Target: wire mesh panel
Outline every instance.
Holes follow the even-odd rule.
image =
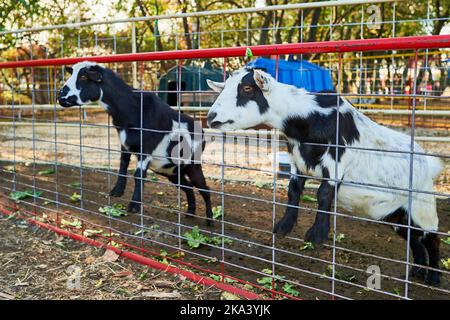
[[[277,9],[236,12],[244,26],[228,29],[223,13],[156,17],[119,22],[132,24],[131,35],[82,36],[90,24],[49,28],[64,31],[59,53],[38,50],[31,40],[26,58],[0,64],[5,80],[2,89],[1,211],[70,232],[95,245],[109,245],[125,255],[136,253],[172,267],[175,272],[191,271],[200,276],[254,294],[249,297],[284,299],[448,298],[450,293],[448,263],[449,198],[448,170],[448,96],[444,94],[448,79],[443,61],[450,45],[449,36],[398,37],[401,28],[442,19],[429,16],[420,20],[399,21],[395,18],[401,2],[384,1],[391,17],[369,22],[365,17],[371,4],[366,1],[346,1],[323,9],[334,11],[327,24],[318,18],[305,25],[304,20],[325,4],[301,5]],[[232,109],[234,97],[220,98],[205,86],[208,78],[229,87],[249,61],[260,56],[273,59],[272,81],[277,84],[274,91],[266,92],[267,108],[286,113],[279,126],[275,116],[238,128],[239,119],[230,119],[237,127],[229,131],[208,128],[206,116],[212,105]],[[78,68],[71,76],[69,66],[87,60],[101,62],[103,78],[94,84],[99,92],[96,105],[85,105],[83,100],[61,109],[61,99],[74,74],[81,82]],[[303,60],[317,64],[330,75],[334,90],[309,93],[298,87],[285,84],[283,61],[297,62],[302,81],[312,76],[312,69],[304,69]],[[304,102],[313,95],[311,103],[321,104],[328,120],[311,118],[292,127],[311,131],[317,125],[326,139],[299,140],[308,153],[299,152],[285,122],[301,112],[295,104],[309,108]],[[135,40],[141,24],[159,28],[152,39],[153,50],[143,46],[137,53]],[[318,218],[328,220],[329,228],[322,245],[307,241],[308,233]],[[300,210],[297,225],[287,234],[273,232],[286,213]],[[331,41],[309,42],[304,37],[314,28]],[[299,162],[318,152],[317,163],[301,171]],[[361,28],[360,40],[340,40],[355,27]],[[440,271],[440,285],[419,277]],[[405,213],[421,209],[420,217],[388,209],[394,201]],[[190,19],[197,23],[180,33],[172,31]],[[293,26],[282,26],[281,14],[292,14]],[[254,16],[264,12],[264,26],[255,26]],[[437,172],[423,163],[436,164],[438,158],[444,170]],[[30,40],[45,29],[15,31],[30,34]],[[220,39],[222,48],[207,48],[216,36]],[[303,194],[294,193],[296,180],[305,185]],[[439,218],[439,229],[426,228],[434,224],[434,206]],[[256,35],[273,39],[257,47]],[[216,31],[201,27],[210,24],[222,26]],[[256,117],[253,107],[242,118]],[[429,264],[419,259],[427,249]],[[83,97],[83,82],[74,86]],[[287,39],[292,43],[297,35],[299,43],[279,44]],[[425,241],[435,234],[434,246]],[[435,250],[441,238],[440,257]],[[90,70],[91,64],[84,64],[83,72]],[[351,129],[359,133],[350,138]],[[275,90],[284,90],[282,97]]]

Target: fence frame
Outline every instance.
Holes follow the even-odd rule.
[[[407,37],[384,39],[372,39],[350,40],[308,43],[255,46],[250,47],[254,56],[292,54],[317,53],[335,53],[363,51],[404,50],[415,50],[416,54],[418,49],[443,48],[450,48],[450,35],[436,36]],[[240,57],[244,56],[247,48],[243,47],[235,48],[221,48],[156,52],[111,55],[105,56],[96,56],[72,58],[61,58],[38,60],[29,60],[0,63],[0,69],[5,68],[20,68],[50,66],[60,66],[72,64],[83,61],[92,61],[102,63],[131,62],[142,61],[171,60]],[[67,237],[78,238],[69,233],[65,233]],[[62,232],[53,227],[54,232]],[[38,225],[46,227],[43,223]],[[415,111],[413,108],[413,115]],[[77,240],[84,240],[79,238]]]

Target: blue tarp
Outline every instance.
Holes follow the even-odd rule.
[[[314,92],[325,90],[334,90],[334,88],[330,72],[326,69],[304,60],[300,61],[289,61],[279,60],[278,71],[278,81],[284,83],[293,85],[297,87],[306,89],[307,91]],[[275,77],[276,63],[275,59],[258,58],[248,63],[247,66],[255,68],[262,69]]]

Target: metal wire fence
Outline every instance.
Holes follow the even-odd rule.
[[[423,141],[426,152],[417,152],[411,142],[411,149],[402,151],[340,145],[336,142],[321,146],[386,154],[410,154],[411,158],[424,155],[441,158],[445,167],[444,172],[435,182],[436,191],[420,190],[412,184],[402,187],[375,185],[333,176],[328,180],[340,184],[408,194],[410,201],[417,194],[432,194],[437,198],[440,226],[437,234],[441,236],[442,281],[440,286],[431,286],[408,275],[412,266],[410,248],[388,228],[404,227],[398,223],[370,219],[339,207],[335,196],[333,209],[328,213],[332,219],[331,238],[323,246],[315,248],[302,237],[317,212],[314,193],[322,179],[306,176],[313,180],[299,206],[301,214],[295,231],[282,240],[271,232],[287,207],[287,179],[291,174],[280,168],[280,155],[287,150],[285,137],[280,132],[264,128],[225,133],[205,128],[206,148],[200,161],[206,174],[211,196],[216,223],[213,227],[205,226],[204,206],[199,202],[195,219],[189,219],[181,188],[194,188],[179,183],[175,185],[155,174],[140,179],[141,187],[144,183],[140,213],[127,215],[124,209],[131,193],[117,199],[107,196],[119,174],[115,172],[122,151],[110,118],[105,114],[85,107],[63,110],[57,104],[57,94],[65,78],[63,66],[86,60],[103,63],[119,73],[140,92],[161,92],[157,87],[157,71],[164,64],[173,66],[176,76],[176,87],[169,92],[176,94],[176,111],[189,113],[204,124],[205,106],[183,106],[183,95],[190,92],[182,89],[183,66],[189,63],[201,65],[206,61],[213,61],[223,72],[223,77],[247,63],[246,50],[251,41],[239,48],[228,48],[226,33],[236,33],[240,30],[198,31],[198,49],[173,51],[118,54],[115,48],[110,55],[89,57],[38,59],[0,63],[0,70],[10,78],[25,70],[31,75],[29,84],[3,83],[2,93],[8,92],[10,99],[4,99],[0,137],[2,142],[0,175],[2,194],[0,208],[4,213],[15,214],[39,224],[66,230],[98,245],[108,245],[122,253],[132,252],[151,257],[163,264],[177,267],[174,272],[194,270],[196,275],[240,289],[240,294],[250,297],[275,298],[365,299],[370,298],[448,298],[450,293],[448,263],[449,198],[448,169],[449,157],[448,148],[442,146],[446,141],[445,131],[429,131],[447,128],[448,98],[425,85],[419,88],[426,76],[418,77],[421,71],[433,73],[429,63],[431,56],[441,60],[442,49],[450,46],[449,36],[429,36],[410,38],[395,38],[395,27],[416,21],[396,21],[394,17],[381,23],[392,26],[392,39],[353,40],[279,45],[251,46],[253,56],[272,56],[277,62],[287,55],[310,56],[316,53],[317,61],[329,70],[334,80],[337,96],[351,100],[361,111],[373,116],[382,109],[390,109],[392,117],[399,114],[407,120],[373,118],[383,123],[395,124],[415,141]],[[404,63],[402,72],[388,72],[391,80],[397,74],[400,82],[381,85],[367,84],[370,71],[380,73],[380,67],[366,65],[366,55],[374,61],[383,57],[400,69],[397,62],[412,56],[412,62]],[[13,33],[42,32],[64,28],[86,28],[92,24],[82,24],[12,31]],[[330,40],[333,40],[333,29],[338,27],[367,26],[367,22],[361,17],[359,22],[348,22],[317,27],[330,28]],[[380,267],[381,286],[368,288],[367,280],[372,274],[370,266]],[[206,49],[208,33],[221,33],[223,47]],[[141,145],[145,132],[170,133],[165,131],[144,128],[141,121],[140,127],[128,128],[140,132]],[[14,97],[31,91],[29,103],[20,105]],[[254,31],[248,24],[251,14],[241,9],[247,24],[241,31],[249,34]],[[417,127],[424,113],[435,119],[422,128]],[[149,21],[177,19],[177,16],[142,18]],[[118,38],[94,38],[95,46]],[[362,16],[369,1],[346,1],[361,4]],[[216,16],[223,21],[225,12],[209,13],[204,16]],[[360,85],[351,89],[348,73]],[[292,6],[283,10],[298,10],[312,4]],[[420,229],[408,222],[408,234]],[[116,23],[141,23],[140,18]],[[84,40],[79,36],[77,48],[82,48]],[[409,177],[413,178],[413,163],[411,159]],[[176,33],[166,36],[176,39],[183,36]],[[46,109],[35,101],[38,94]],[[124,176],[133,180],[133,170]],[[381,101],[386,108],[372,106]],[[168,155],[166,158],[176,161],[182,159]],[[194,90],[190,93],[203,94],[205,90]],[[67,38],[60,45],[70,46]],[[400,100],[408,106],[398,108]],[[141,149],[136,155],[145,156]]]

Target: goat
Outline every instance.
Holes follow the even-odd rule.
[[[411,208],[409,213],[409,187],[411,138],[374,122],[354,108],[348,101],[329,92],[314,94],[290,85],[282,84],[261,70],[244,68],[234,74],[223,83],[208,81],[208,85],[220,94],[210,109],[207,118],[208,126],[224,131],[249,128],[261,124],[266,124],[282,131],[287,139],[292,169],[288,192],[288,204],[284,216],[274,227],[273,232],[278,236],[284,236],[292,230],[297,220],[299,200],[308,177],[320,178],[321,183],[317,193],[318,209],[314,223],[306,233],[305,240],[318,244],[328,239],[330,224],[330,211],[335,195],[335,182],[337,193],[337,203],[355,214],[357,212],[376,220],[384,220],[404,226],[394,228],[403,238],[407,239],[408,211],[415,229],[411,229],[410,244],[416,265],[410,273],[424,279],[427,271],[419,266],[427,265],[426,250],[429,257],[429,267],[439,269],[439,239],[436,233],[438,226],[435,197],[432,193],[434,179],[442,169],[440,161],[429,156],[414,155],[412,189],[426,192],[413,192]],[[440,271],[430,270],[426,279],[429,284],[437,285],[440,281]],[[414,152],[422,153],[423,149],[414,142]]]
[[[186,160],[173,159],[172,154],[179,142],[187,143],[188,149],[186,154],[196,156],[204,150],[203,130],[199,130],[194,134],[194,119],[184,114],[180,114],[171,108],[153,93],[143,92],[136,92],[111,70],[96,63],[90,62],[81,62],[65,69],[72,74],[60,91],[58,99],[59,103],[62,107],[70,107],[78,105],[83,105],[93,102],[98,102],[112,118],[113,123],[117,130],[121,144],[121,150],[119,174],[115,186],[110,192],[110,196],[118,197],[122,196],[126,187],[126,175],[132,153],[137,156],[138,163],[134,175],[135,185],[132,199],[127,208],[129,212],[139,212],[141,208],[141,178],[146,178],[148,168],[160,175],[167,177],[169,181],[179,186],[185,192],[188,203],[188,216],[195,214],[196,204],[193,187],[197,187],[205,202],[207,221],[208,226],[212,224],[212,213],[209,189],[206,184],[201,164],[192,162],[193,157]],[[183,147],[183,157],[185,151]]]

